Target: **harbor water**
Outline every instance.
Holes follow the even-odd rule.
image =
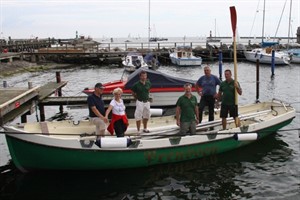
[[[83,171],[61,171],[57,172],[49,171],[30,173],[24,174],[15,169],[11,161],[4,134],[0,134],[0,165],[3,169],[0,175],[0,199],[44,199],[62,199],[66,200],[73,199],[160,199],[300,199],[300,146],[299,129],[300,120],[300,91],[299,87],[300,77],[300,65],[293,64],[286,66],[275,66],[275,76],[271,79],[271,67],[267,65],[260,65],[260,86],[259,101],[267,101],[273,98],[279,99],[292,105],[296,110],[296,118],[287,126],[267,138],[237,150],[205,158],[173,164],[131,170]],[[81,91],[86,87],[93,87],[96,82],[107,82],[127,77],[123,69],[116,66],[107,66],[79,65],[68,69],[60,69],[62,81],[69,81],[62,91],[64,96],[80,96],[84,95]],[[243,95],[239,97],[239,105],[244,105],[256,102],[256,65],[248,62],[238,62],[238,79],[243,89]],[[26,73],[4,78],[9,87],[22,87],[27,86],[27,82],[32,82],[35,87],[55,80],[55,69],[43,72]],[[206,64],[199,67],[188,67],[160,66],[159,71],[173,76],[197,80],[203,73],[203,68]],[[85,118],[88,114],[87,108],[73,108],[65,105],[64,110],[68,113],[68,117],[76,121]],[[60,110],[57,106],[46,107],[46,118],[50,118]],[[213,73],[219,77],[219,62],[209,63]],[[233,63],[224,63],[222,77],[224,81],[224,69],[233,69]],[[36,121],[39,116],[38,112],[28,116],[28,121]],[[21,118],[16,118],[11,124],[19,123]]]

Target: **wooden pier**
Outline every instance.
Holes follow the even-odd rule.
[[[32,114],[33,110],[32,109],[34,106],[34,102],[38,95],[38,88],[37,87],[30,89],[22,88],[18,88],[0,89],[0,125],[2,125],[12,120],[17,116],[21,116],[23,122],[25,117],[28,114]]]
[[[28,83],[29,88],[6,88],[0,89],[0,126],[1,126],[21,115],[21,123],[27,123],[27,115],[31,115],[39,108],[40,121],[46,121],[45,112],[45,106],[59,106],[59,113],[63,115],[63,106],[66,105],[67,106],[76,105],[80,106],[87,105],[87,96],[74,96],[62,97],[62,88],[68,83],[65,81],[61,81],[59,72],[56,72],[56,82],[49,82],[42,86],[31,88],[32,83]],[[134,97],[131,95],[123,95],[122,98],[124,102],[127,106],[134,101]],[[110,95],[105,95],[102,97],[106,105],[109,105],[110,101],[114,98],[112,94]],[[54,97],[50,95],[54,94],[54,93],[58,95]]]
[[[47,97],[58,91],[68,83],[66,82],[50,82],[40,87],[28,88],[6,88],[0,89],[0,125],[3,125],[8,122],[21,115],[21,122],[23,123],[27,121],[26,116],[34,113],[36,106],[40,106],[40,110],[41,120],[44,119],[43,116],[44,112],[43,112],[43,105],[38,103],[43,100]]]

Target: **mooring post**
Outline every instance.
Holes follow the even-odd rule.
[[[212,47],[209,47],[209,57],[212,62],[213,60],[213,52],[211,51],[213,51]]]
[[[26,113],[22,115],[21,116],[21,123],[26,123],[27,121],[27,113]]]
[[[259,59],[257,59],[256,62],[256,103],[257,103],[261,102],[259,100],[259,79],[260,81],[259,76]]]
[[[274,78],[275,73],[274,75],[275,65],[275,51],[273,48],[272,53],[271,67],[271,71],[272,73],[271,78]]]
[[[56,81],[57,83],[61,83],[61,79],[60,72],[56,72]],[[61,97],[62,95],[62,91],[60,87],[57,91],[58,92],[58,96]],[[63,114],[63,105],[60,105],[59,108],[60,114]]]
[[[219,50],[219,78],[222,82],[222,61],[223,59],[222,50]]]
[[[32,85],[33,87],[32,83],[33,82],[28,82],[28,89],[32,89]]]
[[[40,117],[40,121],[45,121],[45,114],[44,105],[40,104],[39,105]]]
[[[3,88],[7,88],[8,84],[7,86],[7,81],[3,81]]]

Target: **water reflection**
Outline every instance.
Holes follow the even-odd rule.
[[[0,197],[2,199],[106,199],[158,199],[162,198],[173,199],[181,198],[184,199],[224,199],[249,198],[253,195],[253,191],[249,190],[254,183],[243,178],[243,176],[253,176],[253,172],[258,171],[263,165],[264,171],[275,166],[269,166],[270,160],[278,160],[282,163],[289,158],[292,153],[287,144],[277,137],[271,136],[262,140],[255,144],[244,147],[237,151],[233,151],[215,156],[174,164],[163,165],[141,169],[127,170],[101,171],[72,171],[54,172],[52,171],[23,174],[14,171],[13,176],[8,176],[8,180],[2,187]]]

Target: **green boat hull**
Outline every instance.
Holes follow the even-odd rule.
[[[7,142],[13,162],[21,171],[40,170],[97,170],[112,169],[133,168],[144,167],[161,164],[178,162],[205,157],[208,156],[221,153],[241,147],[256,141],[237,141],[232,137],[220,140],[211,140],[205,143],[200,143],[181,146],[177,145],[170,147],[154,149],[149,149],[127,148],[123,150],[119,150],[109,149],[111,150],[101,149],[97,150],[91,149],[80,149],[60,148],[37,144],[21,140],[12,136],[6,135]],[[260,139],[277,131],[277,130],[290,123],[294,119],[291,119],[259,131],[258,132]]]

